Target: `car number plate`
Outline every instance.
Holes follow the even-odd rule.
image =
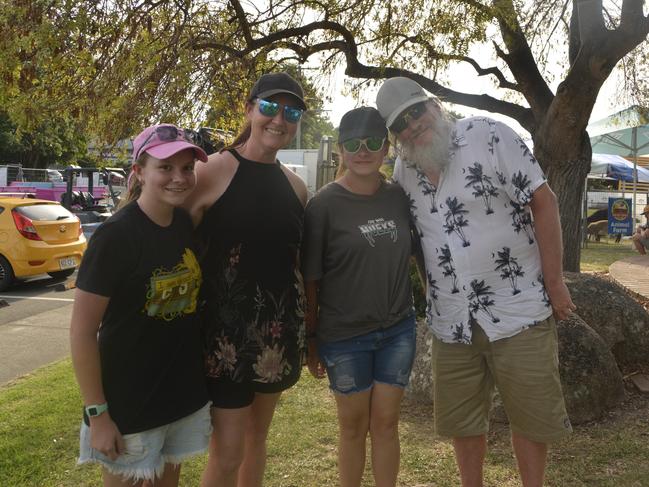
[[[69,257],[65,258],[59,259],[59,264],[61,269],[67,269],[76,267],[76,259],[73,257]]]

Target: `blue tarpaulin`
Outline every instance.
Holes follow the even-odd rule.
[[[634,180],[633,176],[634,164],[620,156],[614,155],[593,153],[592,158],[592,162],[589,177],[594,178],[603,178],[633,182]],[[637,167],[637,182],[649,182],[649,170],[642,167]]]

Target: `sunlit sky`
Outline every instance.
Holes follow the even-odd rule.
[[[347,95],[343,94],[346,82],[351,80],[344,75],[342,67],[336,75],[326,79],[322,78],[317,84],[325,94],[332,98],[332,102],[325,102],[324,107],[333,125],[337,126],[343,114],[352,108],[363,105],[375,106],[376,93],[379,88],[367,87],[362,94],[363,100],[357,100]],[[442,84],[460,92],[479,94],[485,93],[500,98],[504,90],[498,93],[493,86],[491,81],[486,77],[477,77],[472,67],[466,64],[454,66],[446,77],[451,81]],[[601,119],[626,107],[615,103],[614,97],[616,85],[619,81],[615,70],[602,87],[591,117],[591,122]],[[449,105],[451,109],[466,116],[483,115],[502,121],[510,126],[524,138],[528,138],[529,134],[517,122],[510,118],[500,114],[483,111],[460,105]],[[550,86],[554,92],[556,85],[560,80]],[[479,51],[476,56],[480,56]]]

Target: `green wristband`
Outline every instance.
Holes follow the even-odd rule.
[[[88,417],[95,417],[99,416],[108,410],[108,406],[106,402],[102,404],[94,405],[90,405],[85,407],[85,411]]]

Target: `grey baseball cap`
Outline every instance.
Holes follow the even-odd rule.
[[[381,87],[377,95],[376,102],[377,107],[381,115],[385,120],[388,128],[392,125],[397,117],[406,109],[415,104],[429,100],[430,98],[419,84],[410,78],[402,77],[394,77],[385,81]]]

